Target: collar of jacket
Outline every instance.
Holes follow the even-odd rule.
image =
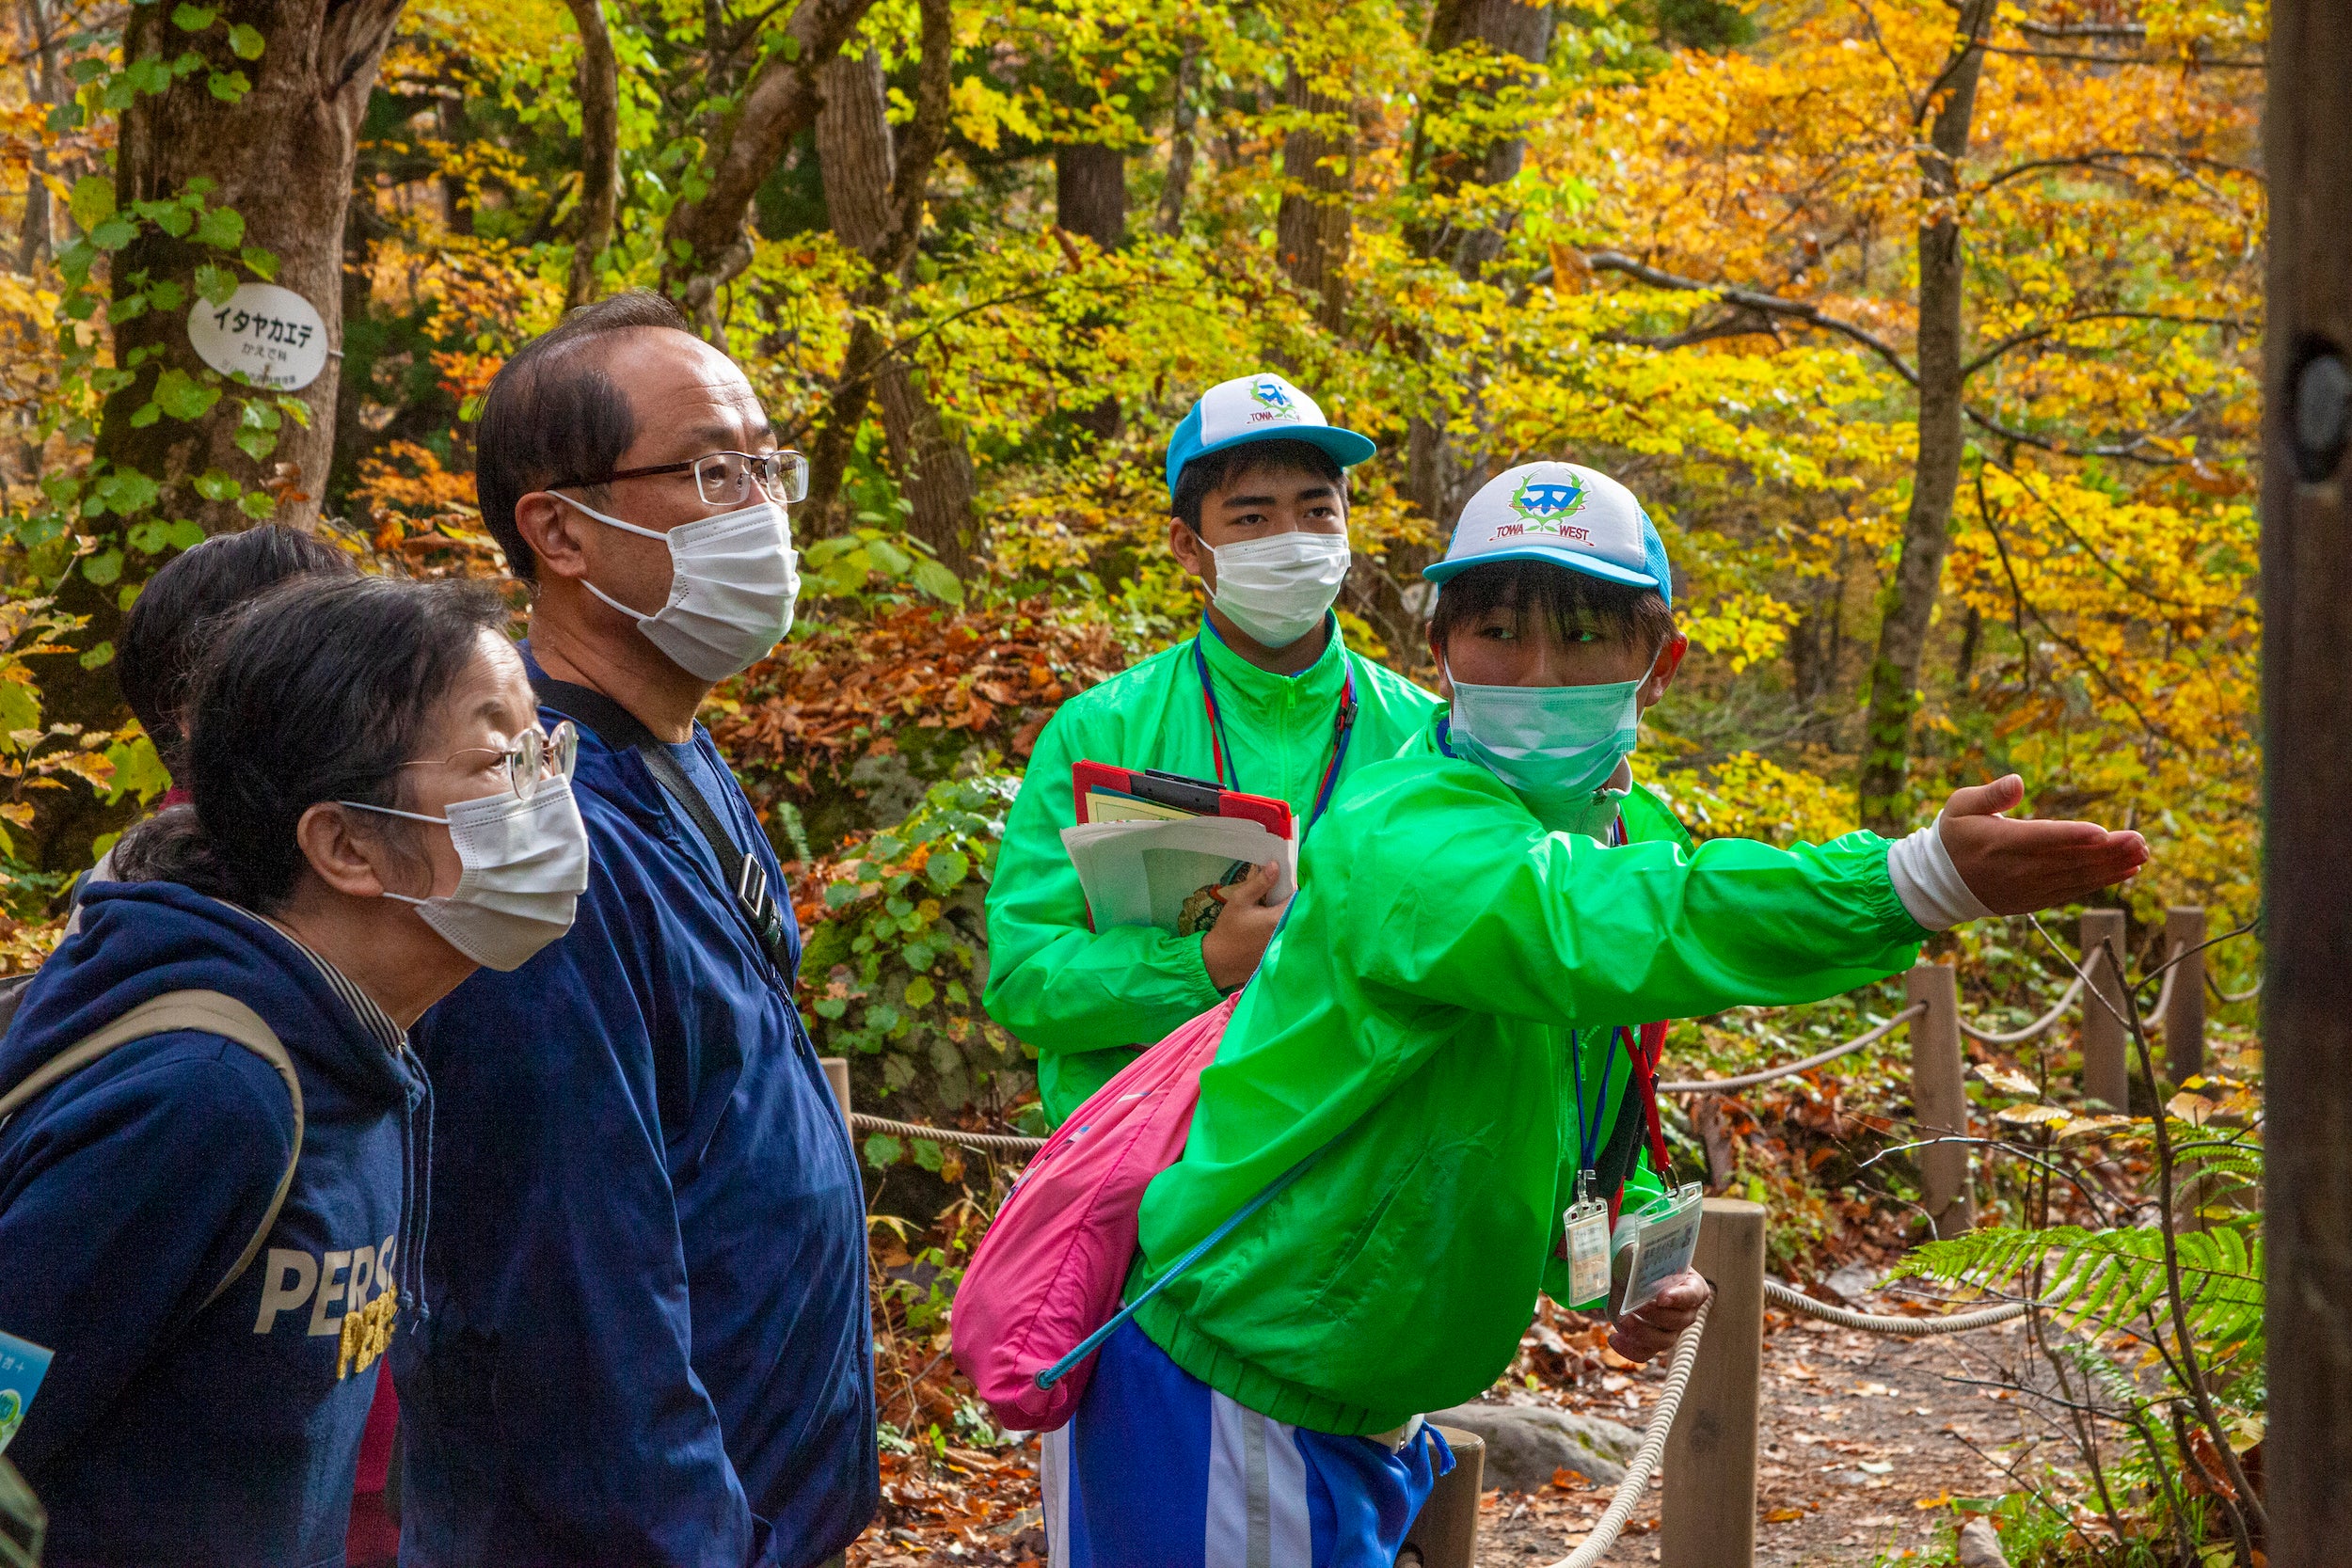
[[[1629,766],[1620,765],[1630,789],[1619,806],[1628,843],[1670,840],[1690,850],[1696,842],[1670,807],[1655,791],[1630,776]],[[1438,727],[1450,712],[1450,706],[1441,706],[1396,753],[1399,758],[1425,758],[1437,766],[1468,768],[1516,800],[1519,798],[1478,764],[1448,754],[1438,741]]]
[[[1280,675],[1258,667],[1230,647],[1204,615],[1200,627],[1200,642],[1216,689],[1216,698],[1223,713],[1279,716],[1308,705],[1318,708],[1336,705],[1346,678],[1348,653],[1335,614],[1327,612],[1325,647],[1317,661],[1295,676]]]

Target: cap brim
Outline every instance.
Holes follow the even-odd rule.
[[[1544,546],[1515,546],[1454,560],[1440,561],[1424,569],[1423,578],[1438,585],[1473,567],[1507,562],[1540,562],[1613,582],[1655,589],[1661,586],[1652,575],[1598,558]]]
[[[1200,449],[1188,461],[1249,444],[1274,440],[1298,441],[1319,448],[1343,468],[1351,467],[1374,456],[1378,449],[1371,439],[1351,430],[1327,425],[1275,424],[1243,433]]]

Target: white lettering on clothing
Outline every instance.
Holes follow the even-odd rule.
[[[326,1315],[328,1307],[341,1301],[346,1285],[337,1277],[348,1269],[353,1254],[347,1250],[335,1250],[324,1254],[320,1286],[314,1298],[308,1331],[310,1336],[319,1337],[340,1333],[341,1314],[330,1320]]]
[[[343,1292],[347,1310],[355,1310],[367,1304],[371,1279],[373,1270],[374,1255],[373,1249],[362,1247],[352,1252],[349,1281]]]
[[[317,1283],[318,1266],[312,1256],[304,1250],[272,1248],[267,1252],[263,1290],[254,1333],[270,1334],[278,1311],[300,1307]]]

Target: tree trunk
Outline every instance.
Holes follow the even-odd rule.
[[[46,0],[26,0],[19,15],[29,57],[25,69],[27,98],[33,104],[54,108],[68,97],[56,61],[56,24]],[[36,140],[30,151],[24,218],[20,237],[17,271],[28,275],[53,245],[50,195],[43,178],[49,167],[46,148]]]
[[[1200,44],[1197,39],[1188,39],[1184,44],[1174,81],[1168,164],[1159,203],[1156,223],[1157,231],[1166,236],[1179,235],[1197,150],[1195,138],[1198,112],[1195,98],[1200,89]]]
[[[582,39],[579,88],[581,110],[581,186],[576,215],[577,230],[565,294],[566,309],[587,304],[596,296],[596,263],[611,240],[616,210],[619,149],[617,61],[599,0],[567,0]]]
[[[1548,54],[1555,18],[1550,7],[1516,0],[1438,0],[1430,22],[1427,48],[1434,61],[1469,47],[1481,46],[1502,58],[1479,72],[1435,86],[1422,120],[1416,130],[1410,163],[1439,198],[1455,198],[1468,184],[1496,185],[1515,176],[1524,161],[1524,138],[1502,135],[1440,151],[1433,148],[1432,123],[1492,103],[1502,90],[1532,81]],[[1454,429],[1447,411],[1434,405],[1408,418],[1406,496],[1423,514],[1441,525],[1452,521],[1463,501],[1490,475],[1486,453]],[[1502,232],[1451,220],[1439,225],[1418,227],[1407,237],[1418,255],[1447,261],[1463,278],[1475,280],[1502,251]]]
[[[1351,188],[1354,142],[1350,103],[1313,91],[1305,69],[1294,60],[1285,87],[1285,103],[1294,110],[1315,117],[1315,123],[1294,126],[1285,135],[1283,146],[1284,188],[1276,215],[1279,261],[1294,282],[1318,298],[1317,324],[1335,336],[1343,329],[1346,300],[1345,264],[1352,246]],[[1346,128],[1335,135],[1327,127],[1335,118]]]
[[[1858,783],[1858,814],[1864,826],[1889,835],[1904,831],[1910,810],[1906,784],[1923,656],[1949,542],[1948,530],[1964,451],[1962,343],[1965,286],[1957,200],[1961,162],[1967,149],[1986,31],[1995,8],[1994,0],[1964,0],[1953,54],[1945,70],[1929,146],[1919,153],[1925,217],[1919,229],[1917,362],[1919,377],[1916,451],[1912,490],[1896,573],[1882,598],[1883,614],[1867,710],[1864,757]]]
[[[1455,82],[1443,82],[1432,90],[1428,118],[1437,119],[1492,103],[1502,91],[1531,82],[1548,55],[1554,22],[1553,8],[1518,0],[1439,0],[1431,19],[1428,48],[1433,59],[1475,45],[1504,57],[1491,67]],[[1523,164],[1525,145],[1523,137],[1501,136],[1438,151],[1430,149],[1427,120],[1417,131],[1413,160],[1441,198],[1455,196],[1467,185],[1497,186],[1515,177]],[[1502,232],[1451,223],[1417,235],[1422,255],[1447,255],[1462,277],[1474,279],[1502,251]]]
[[[2344,244],[2345,204],[2352,199],[2352,20],[2332,0],[2280,0],[2273,8],[2263,163],[2270,181],[2262,563],[2265,964],[2261,1006],[2266,1092],[2269,1401],[2265,1466],[2265,1551],[2272,1568],[2321,1568],[2343,1561],[2352,1521],[2352,837],[2343,823],[2342,784],[2352,765],[2352,473],[2345,463],[2346,391],[2352,377],[2352,248]]]
[[[252,488],[277,488],[279,520],[305,524],[316,518],[333,448],[342,333],[342,230],[356,158],[356,140],[383,51],[400,11],[400,0],[312,0],[275,6],[230,0],[215,26],[194,36],[176,27],[164,6],[134,7],[122,46],[127,58],[195,49],[215,71],[244,71],[252,85],[232,103],[212,92],[205,69],[179,78],[162,95],[139,95],[120,120],[116,174],[119,205],[177,198],[199,177],[215,182],[210,203],[235,210],[245,220],[243,244],[275,255],[278,283],[305,297],[321,314],[330,353],[323,374],[296,395],[309,410],[308,427],[285,418],[273,451],[258,462],[234,445],[244,399],[228,395],[194,420],[165,417],[137,426],[132,417],[150,403],[160,372],[175,369],[199,380],[208,372],[187,340],[188,307],[140,311],[113,327],[115,362],[139,365],[132,381],[104,402],[94,457],[115,471],[141,473],[162,487],[147,516],[197,519],[209,532],[241,528],[252,520],[232,502],[206,500],[190,482],[215,469]],[[104,661],[51,660],[41,671],[47,717],[112,729],[129,719],[113,671]],[[138,279],[179,282],[193,302],[195,267],[213,252],[145,224],[110,263],[116,298],[138,292]],[[79,865],[107,815],[81,792],[47,792],[30,846],[43,866]],[[94,585],[77,570],[59,586],[59,607],[89,618],[73,642],[91,651],[115,640],[124,612],[118,587]],[[241,23],[260,30],[264,46],[258,60],[237,59],[227,43],[228,27]]]
[[[1055,146],[1057,222],[1065,230],[1089,238],[1104,251],[1117,250],[1124,243],[1127,215],[1125,156],[1119,149],[1090,144],[1063,144]]]
[[[873,323],[896,296],[917,250],[930,177],[945,141],[948,116],[948,66],[952,46],[948,0],[922,0],[923,47],[915,114],[902,146],[893,147],[881,62],[873,53],[837,58],[823,71],[823,108],[815,120],[820,176],[833,226],[841,240],[865,256],[872,271],[855,299],[860,313],[812,464],[817,531],[837,531],[843,523],[833,505],[869,390],[879,403],[900,488],[913,506],[909,530],[960,576],[969,565],[976,524],[975,480],[969,453],[923,390],[913,367]]]
[[[747,222],[756,192],[793,140],[818,118],[819,75],[870,8],[873,0],[802,0],[785,29],[797,47],[771,51],[743,95],[707,134],[710,155],[702,172],[707,183],[702,194],[674,206],[664,228],[661,285],[711,332],[716,332],[716,293],[750,263],[751,250]]]

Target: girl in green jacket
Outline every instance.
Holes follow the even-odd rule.
[[[1147,1191],[1129,1299],[1280,1177],[1293,1180],[1108,1339],[1075,1419],[1048,1440],[1047,1513],[1059,1564],[1387,1564],[1448,1454],[1420,1415],[1477,1397],[1508,1366],[1539,1290],[1580,1308],[1567,1279],[1563,1217],[1584,1178],[1613,1201],[1660,1185],[1636,1158],[1621,1030],[1653,1020],[1825,998],[1905,969],[1930,929],[2075,899],[2130,875],[2147,857],[2137,834],[2001,816],[2023,794],[2015,777],[1955,793],[1936,823],[1898,843],[1860,831],[1821,846],[1691,841],[1627,769],[1641,711],[1664,692],[1686,650],[1671,621],[1671,574],[1654,528],[1629,491],[1591,469],[1546,462],[1506,471],[1471,499],[1432,578],[1442,585],[1429,633],[1450,706],[1395,757],[1351,779],[1305,848],[1300,889],[1206,1072],[1184,1155]],[[1698,1311],[1708,1288],[1688,1272],[1613,1328],[1614,1348],[1636,1360],[1658,1354]]]

